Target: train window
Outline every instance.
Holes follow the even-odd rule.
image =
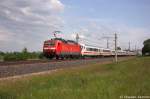
[[[53,41],[48,41],[50,42],[45,42],[44,45],[51,46],[55,46],[55,42]]]
[[[86,48],[87,51],[92,51],[92,48]]]
[[[94,48],[86,48],[87,51],[94,51],[98,52],[98,49]]]
[[[99,52],[101,52],[101,49],[99,49]]]
[[[86,48],[87,51],[90,51],[90,48]]]
[[[96,51],[95,47],[94,49],[93,47],[93,51]]]
[[[53,46],[55,45],[55,42],[49,42],[51,43],[48,45]]]
[[[95,48],[94,51],[98,52],[98,49]]]
[[[103,50],[103,52],[110,52],[110,50]]]

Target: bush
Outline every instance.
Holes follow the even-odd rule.
[[[43,53],[40,53],[39,55],[39,59],[44,59],[45,57]]]
[[[7,61],[16,60],[16,59],[15,55],[11,53],[7,53],[6,55],[5,53],[4,60],[5,61]]]
[[[37,52],[31,52],[33,53],[29,53],[29,59],[39,59],[39,53]]]
[[[42,52],[29,52],[31,53],[27,52],[13,52],[9,53],[5,53],[3,56],[3,60],[6,61],[18,61],[22,60],[35,59],[44,59],[45,58]]]
[[[0,56],[0,61],[4,60],[3,59],[3,56],[1,54]]]
[[[4,61],[17,61],[31,59],[44,59],[44,56],[42,52],[28,52],[27,48],[25,48],[21,51],[23,52],[9,52],[5,53],[0,51],[0,58],[2,61],[1,57],[2,57]]]
[[[148,40],[145,40],[143,44],[144,44],[144,47],[142,49],[142,54],[145,55],[150,55],[150,39],[146,39]]]
[[[13,52],[15,53],[6,53],[4,56],[4,61],[16,61],[23,60],[27,60],[28,58],[27,54],[23,53]]]

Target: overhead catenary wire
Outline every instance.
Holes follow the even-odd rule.
[[[104,47],[104,40],[105,40],[104,37],[101,37],[101,38],[94,38],[92,39],[92,38],[89,38],[87,37],[87,38],[82,38],[82,39],[80,39],[80,42],[88,43],[89,44],[90,43],[91,45],[96,45],[96,46]],[[112,44],[111,43],[112,43],[111,39],[110,39],[109,45],[110,45],[110,48],[112,48]],[[108,48],[108,45],[107,46],[106,48]],[[112,37],[109,37],[109,38],[112,38]],[[107,43],[108,44],[108,43]],[[100,45],[101,45],[101,46]]]

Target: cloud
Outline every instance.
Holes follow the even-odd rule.
[[[150,34],[149,33],[150,30],[146,28],[133,27],[123,26],[124,27],[119,26],[121,27],[118,31],[119,36],[118,34],[119,38],[120,36],[119,41],[120,41],[119,44],[124,47],[128,48],[128,43],[130,42],[133,49],[136,45],[138,48],[142,48],[143,44],[143,41],[147,39],[148,39]]]
[[[116,22],[108,21],[105,19],[93,19],[93,20],[88,18],[84,18],[80,19],[80,18],[78,19],[79,23],[74,24],[73,27],[80,27],[76,32],[85,37],[80,39],[81,43],[85,43],[89,45],[93,45],[102,47],[106,47],[107,43],[106,37],[110,38],[109,39],[109,44],[111,48],[114,48],[114,34],[117,33],[118,35],[118,46],[120,46],[124,49],[127,49],[128,47],[128,43],[131,42],[131,46],[133,50],[134,49],[136,44],[138,49],[142,48],[143,44],[143,41],[147,39],[149,37],[150,33],[149,34],[150,29],[142,27],[137,27],[129,26],[125,24],[119,24]],[[82,23],[87,23],[85,24],[80,24]]]
[[[52,11],[60,11],[60,12],[64,10],[64,5],[58,0],[49,0],[51,5],[51,7],[50,7]]]
[[[1,0],[0,7],[0,42],[1,40],[0,46],[1,46],[0,50],[8,51],[15,50],[19,50],[24,47],[28,47],[30,51],[31,50],[40,50],[42,49],[42,45],[44,40],[50,38],[47,36],[52,36],[51,32],[55,30],[57,30],[61,29],[64,23],[64,21],[60,14],[63,13],[65,5],[60,1],[58,0],[12,0]],[[16,43],[15,44],[12,48],[8,47],[10,45],[13,43]],[[3,46],[5,45],[3,44],[7,44],[8,46]],[[12,43],[11,44],[10,41],[11,40]]]
[[[1,33],[0,38],[0,42],[6,41],[10,40],[9,41],[13,40],[11,39],[14,38],[14,34],[7,31],[7,30],[0,28],[0,35]]]
[[[112,18],[108,19],[103,18],[95,18],[97,17],[92,18],[90,15],[85,17],[84,16],[80,16],[80,10],[77,14],[77,15],[69,13],[64,13],[66,10],[67,6],[74,7],[74,6],[69,5],[65,5],[59,0],[1,0],[0,7],[0,47],[1,45],[0,50],[7,51],[20,51],[23,47],[27,47],[29,50],[33,51],[42,50],[43,41],[52,37],[54,37],[53,36],[52,32],[56,30],[60,30],[63,32],[62,37],[63,37],[67,39],[75,39],[75,34],[79,32],[80,40],[84,43],[104,47],[106,47],[106,40],[104,37],[108,36],[111,37],[109,41],[112,48],[114,47],[114,33],[118,33],[118,45],[124,48],[128,48],[128,42],[130,41],[133,46],[136,44],[140,49],[142,46],[143,40],[147,39],[148,38],[150,34],[149,33],[150,29],[145,27],[128,26],[131,24],[121,24],[116,21],[112,20]],[[75,9],[80,9],[75,7],[74,10]],[[93,9],[89,9],[92,11],[93,13]],[[68,11],[72,11],[70,8],[67,8],[71,10]]]

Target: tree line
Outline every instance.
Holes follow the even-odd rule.
[[[144,41],[143,44],[144,45],[142,49],[142,54],[148,56],[150,56],[150,39],[148,39]]]
[[[28,52],[27,48],[25,48],[20,52],[4,52],[0,51],[0,60],[3,61],[17,61],[24,60],[37,59],[41,59],[45,58],[42,52]]]

